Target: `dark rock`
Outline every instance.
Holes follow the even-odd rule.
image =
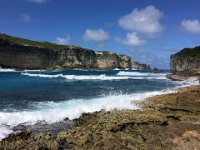
[[[183,81],[188,79],[188,76],[185,76],[173,74],[167,74],[166,77],[171,80],[174,81]]]
[[[152,71],[155,73],[160,73],[160,71],[156,66]]]

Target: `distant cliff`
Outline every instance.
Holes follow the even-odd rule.
[[[198,75],[199,77],[200,73],[200,45],[199,47],[191,48],[186,48],[177,53],[173,55],[171,55],[170,60],[170,72],[173,74],[169,74],[167,77],[174,80],[183,80],[190,76],[194,76]]]
[[[200,45],[199,47],[191,48],[186,48],[175,54],[171,56],[170,61],[170,68],[171,72],[175,73],[180,72],[188,72],[195,73],[200,71]]]
[[[110,69],[117,68],[122,69],[131,68],[131,58],[129,56],[123,55],[117,55],[116,53],[110,52],[96,52],[97,64],[98,68],[103,69]]]
[[[133,60],[132,64],[132,68],[135,69],[147,70],[151,70],[150,66],[145,64],[142,64],[138,62],[134,62]]]
[[[96,52],[92,50],[87,49],[76,46],[70,46],[58,45],[53,43],[45,42],[38,42],[20,38],[12,37],[4,34],[0,34],[0,67],[10,68],[23,69],[73,69],[77,68],[82,69],[100,69],[105,70],[118,68],[122,69],[131,68],[131,57],[124,55],[119,55],[115,53],[111,52]]]

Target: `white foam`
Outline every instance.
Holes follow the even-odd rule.
[[[129,70],[139,70],[141,69],[132,68]]]
[[[31,70],[27,69],[20,71],[14,70],[16,69],[8,68],[1,68],[0,66],[0,72],[43,72],[47,70]]]
[[[166,73],[156,73],[142,72],[130,72],[124,71],[120,71],[116,74],[119,76],[155,76],[153,77],[162,76],[166,76]]]
[[[191,77],[186,80],[182,81],[177,82],[179,81],[173,81],[176,82],[179,84],[179,87],[184,87],[194,85],[199,85],[199,83],[200,83],[198,78],[196,77]]]
[[[33,125],[39,121],[44,121],[49,124],[61,121],[66,118],[73,119],[80,117],[82,113],[90,113],[104,109],[108,111],[110,110],[117,109],[121,110],[122,109],[135,109],[139,108],[132,102],[135,101],[141,101],[150,96],[166,93],[166,91],[154,91],[156,92],[134,93],[136,94],[124,95],[113,95],[90,99],[89,100],[85,99],[74,99],[66,101],[58,102],[43,102],[33,103],[32,106],[35,109],[31,111],[11,112],[0,112],[0,139],[4,138],[5,137],[12,132],[11,127],[18,126],[16,125],[22,124]],[[7,127],[3,126],[5,125],[9,126]]]
[[[118,68],[114,68],[116,69],[112,69],[115,70],[121,70]]]
[[[0,140],[6,137],[13,132],[11,129],[9,129],[8,125],[7,127],[1,126],[0,127]]]
[[[100,75],[68,75],[58,74],[54,75],[44,74],[39,74],[27,73],[22,73],[20,74],[32,77],[51,78],[63,78],[69,80],[118,80],[135,79],[142,80],[142,79],[146,80],[145,79],[149,80],[154,79],[166,79],[166,78],[165,74],[159,74],[161,75],[154,74],[150,76],[146,73],[132,72],[127,72],[127,74],[122,72],[121,74],[120,72],[116,75],[118,76],[108,76],[104,74]]]
[[[26,73],[22,73],[20,74],[32,77],[36,77],[49,78],[64,78],[68,80],[118,80],[131,79],[128,77],[112,76],[106,76],[105,74],[99,75],[68,75],[58,74],[54,75],[44,74],[38,74]]]
[[[0,72],[16,72],[16,70],[14,69],[2,68],[0,66]]]
[[[43,72],[47,70],[32,70],[26,69],[22,72]],[[55,71],[56,71],[56,70],[55,69]]]

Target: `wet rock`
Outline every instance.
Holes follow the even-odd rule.
[[[188,79],[188,77],[186,76],[173,74],[167,74],[166,77],[167,78],[173,81],[183,81]]]

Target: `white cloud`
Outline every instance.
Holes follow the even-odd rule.
[[[163,14],[160,10],[155,8],[154,6],[150,5],[145,8],[140,10],[136,8],[129,14],[124,16],[119,19],[118,24],[123,28],[127,30],[140,32],[145,34],[150,35],[160,33],[163,29],[163,27],[160,22],[160,19],[163,18]]]
[[[27,14],[21,14],[20,18],[21,16],[21,21],[25,23],[30,22],[31,21],[31,17]]]
[[[70,36],[69,35],[66,37],[57,37],[55,41],[55,43],[62,45],[65,45],[69,43],[70,41]]]
[[[200,34],[200,21],[198,20],[184,20],[181,22],[181,26],[183,30],[184,28],[184,31],[191,33],[198,34]]]
[[[102,29],[90,30],[92,29],[86,29],[86,30],[83,36],[84,40],[89,41],[97,42],[101,42],[105,41],[109,39],[109,34]]]
[[[47,2],[49,0],[28,0],[28,1],[40,4]]]
[[[141,39],[136,35],[138,34],[134,32],[132,33],[127,33],[126,38],[127,39],[122,39],[118,37],[117,36],[116,40],[125,45],[130,46],[141,46],[145,44],[146,42],[146,41]]]

